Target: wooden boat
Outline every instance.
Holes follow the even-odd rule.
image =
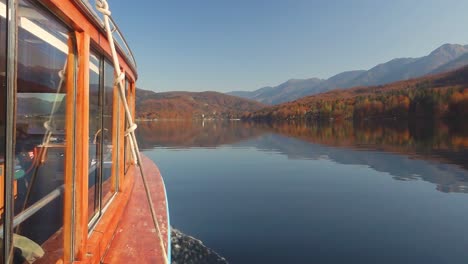
[[[0,263],[170,263],[170,224],[164,183],[157,167],[150,159],[140,155],[134,135],[134,124],[137,71],[135,60],[122,34],[111,17],[106,0],[91,4],[86,0],[0,0],[0,136],[0,238],[1,242]]]

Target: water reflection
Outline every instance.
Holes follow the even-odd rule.
[[[194,148],[199,147],[208,148],[212,148],[228,144],[234,144],[240,141],[258,137],[265,133],[265,130],[260,128],[255,125],[236,121],[201,121],[197,122],[189,120],[178,120],[180,121],[148,122],[140,122],[136,131],[139,143],[143,149],[150,149],[154,147],[179,148]]]
[[[353,164],[367,166],[377,171],[390,174],[395,180],[408,181],[423,179],[436,185],[436,189],[443,192],[457,192],[468,193],[468,128],[461,125],[457,126],[431,122],[401,122],[391,121],[376,123],[365,122],[361,123],[343,122],[311,123],[250,123],[235,121],[211,121],[207,122],[177,121],[170,122],[140,122],[137,135],[144,149],[150,149],[158,147],[183,149],[188,148],[213,148],[225,145],[236,147],[254,147],[260,150],[271,152],[278,152],[292,159],[310,159],[314,160],[327,159],[342,164]]]

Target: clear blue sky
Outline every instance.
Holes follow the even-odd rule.
[[[425,55],[444,43],[468,44],[468,1],[464,0],[354,0],[328,0],[324,1],[304,0],[239,0],[235,1],[219,0],[168,0],[164,1],[142,0],[135,1],[123,0],[109,0],[112,15],[124,33],[136,57],[139,71],[138,87],[158,91],[182,90],[191,91],[212,91],[253,90],[266,86],[277,85],[291,78],[327,78],[342,71],[368,68],[397,57],[417,57]]]

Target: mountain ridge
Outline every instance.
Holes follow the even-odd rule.
[[[312,78],[306,79],[295,79],[293,85],[289,80],[277,86],[271,87],[265,87],[251,92],[247,91],[240,91],[228,92],[228,94],[258,101],[267,104],[277,104],[295,100],[302,97],[321,93],[338,88],[345,89],[358,86],[369,86],[382,85],[402,80],[406,80],[419,77],[430,74],[446,72],[468,65],[468,45],[452,44],[444,44],[431,52],[425,56],[417,58],[396,58],[377,65],[368,70],[358,70],[341,72],[327,79]],[[315,81],[306,81],[308,80],[317,80]]]
[[[468,79],[468,65],[453,71],[399,81],[383,85],[369,86],[358,86],[348,89],[336,89],[319,94],[302,97],[297,100],[267,107],[243,116],[244,119],[265,121],[278,120],[323,120],[346,119],[358,121],[373,119],[410,119],[423,118],[432,119],[443,118],[453,120],[468,118]]]

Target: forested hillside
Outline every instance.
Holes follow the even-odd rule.
[[[156,93],[152,91],[137,89],[137,98],[136,102],[137,108],[137,118],[142,119],[189,119],[212,118],[238,118],[247,112],[254,111],[261,109],[264,105],[258,102],[216,92],[174,92]]]
[[[360,119],[393,118],[435,118],[439,117],[448,118],[468,118],[468,66],[452,72],[383,85],[368,87],[357,87],[345,90],[336,90],[312,96],[305,97],[295,101],[263,109],[243,116],[244,119],[263,120],[287,120],[302,119],[309,120],[332,119]]]

